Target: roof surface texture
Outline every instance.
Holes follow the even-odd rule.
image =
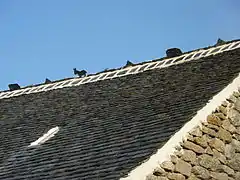
[[[17,179],[86,179],[113,180],[126,176],[130,171],[147,159],[160,148],[177,131],[188,121],[215,95],[231,82],[240,72],[240,48],[211,56],[160,69],[151,70],[136,74],[70,87],[32,94],[28,94],[4,99],[0,99],[0,123],[1,127],[0,136],[0,179],[12,180]],[[59,132],[52,138],[40,146],[27,147],[54,126],[59,126]]]

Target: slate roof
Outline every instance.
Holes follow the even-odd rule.
[[[240,48],[200,59],[158,69],[154,69],[131,75],[75,86],[13,97],[0,100],[0,123],[1,127],[0,136],[1,143],[0,150],[0,179],[12,180],[17,179],[84,179],[114,180],[124,176],[154,153],[177,131],[188,121],[207,103],[210,98],[219,92],[235,78],[240,71]],[[36,140],[54,126],[59,126],[60,130],[55,136],[40,146],[29,148],[30,143]]]

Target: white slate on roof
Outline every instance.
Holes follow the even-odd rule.
[[[57,126],[53,128],[52,128],[45,134],[35,141],[31,143],[28,147],[30,147],[40,145],[42,144],[51,138],[59,131],[59,127]]]

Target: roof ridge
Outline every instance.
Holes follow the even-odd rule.
[[[185,53],[179,56],[171,58],[166,58],[156,59],[149,62],[142,63],[129,67],[116,69],[116,70],[99,73],[91,75],[81,78],[72,78],[68,79],[47,84],[41,84],[36,86],[28,87],[23,88],[18,90],[0,92],[0,99],[8,98],[21,95],[41,92],[67,87],[78,86],[82,84],[90,83],[107,79],[111,79],[115,78],[129,75],[133,74],[137,74],[148,70],[165,68],[170,66],[179,64],[209,56],[240,48],[240,40],[235,40],[220,46],[215,46],[208,48],[199,49]]]

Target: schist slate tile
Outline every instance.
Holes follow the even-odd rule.
[[[130,71],[130,73],[134,73],[139,67],[135,67],[137,68],[132,68]]]
[[[230,83],[240,73],[240,48],[216,55],[164,68],[145,71],[137,74],[71,87],[0,100],[0,117],[1,125],[0,138],[1,142],[0,151],[0,179],[14,180],[19,179],[54,179],[58,180],[65,179],[83,179],[116,180],[126,175],[133,169],[151,156],[177,131],[187,122],[215,95]],[[56,125],[61,128],[55,136],[45,143],[38,147],[30,149],[26,147]]]
[[[194,56],[194,58],[196,58],[200,56],[202,52],[198,53],[197,52]]]
[[[221,48],[215,48],[215,49],[211,51],[211,53],[215,53],[219,51]]]
[[[118,76],[126,74],[128,70],[124,70],[124,71],[117,72],[119,73],[116,75],[120,75]]]
[[[171,59],[171,60],[166,61],[165,65],[171,64],[174,60],[175,59]]]
[[[223,51],[228,49],[231,45],[232,44],[230,44],[226,46],[221,50]]]
[[[157,62],[155,63],[154,63],[149,66],[148,65],[148,69],[150,69],[156,66]]]
[[[173,62],[177,62],[182,60],[185,56],[182,56],[178,58]]]

